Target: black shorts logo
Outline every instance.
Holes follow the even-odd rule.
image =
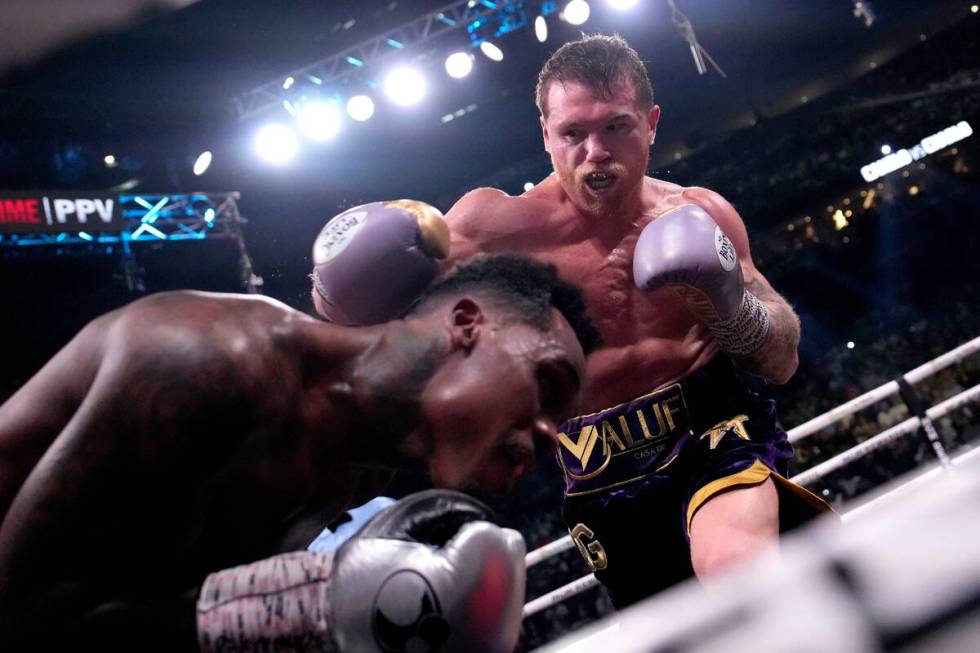
[[[577,547],[590,569],[594,572],[604,569],[608,566],[608,559],[604,548],[596,538],[594,532],[582,523],[578,523],[570,532],[570,534]]]
[[[689,434],[689,418],[681,385],[675,384],[612,408],[573,419],[562,426],[558,437],[560,445],[557,453],[566,481],[566,496],[589,493],[642,478],[656,472],[670,462],[677,441]]]
[[[712,427],[703,433],[699,438],[699,440],[709,439],[709,449],[714,450],[725,436],[730,434],[742,439],[747,440],[751,439],[744,425],[749,420],[748,416],[743,414],[721,422]]]

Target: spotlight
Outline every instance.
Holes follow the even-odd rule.
[[[636,0],[608,0],[609,5],[618,10],[624,10],[632,8],[636,4]]]
[[[109,168],[113,168],[117,166],[118,162],[115,156],[110,154],[104,156],[104,160],[105,166]]]
[[[203,151],[196,159],[193,165],[193,175],[198,176],[203,175],[207,170],[212,162],[213,157],[211,151]]]
[[[534,22],[534,30],[537,40],[542,43],[546,42],[548,35],[548,27],[546,19],[543,15],[539,15]]]
[[[864,23],[865,27],[870,28],[876,20],[876,15],[868,2],[860,0],[854,0],[853,15]]]
[[[299,144],[295,134],[290,128],[278,123],[274,123],[265,126],[258,132],[255,142],[256,151],[261,158],[270,163],[278,165],[284,164],[293,159],[298,151]]]
[[[371,118],[374,112],[374,102],[368,95],[357,95],[350,98],[347,104],[347,111],[351,118],[357,121],[365,121]]]
[[[852,341],[848,341],[846,344],[847,349],[854,349],[855,347],[855,343]]]
[[[111,192],[116,193],[120,193],[128,191],[133,189],[137,187],[140,183],[140,178],[131,178],[119,184],[108,189]]]
[[[580,25],[584,23],[588,20],[590,13],[590,8],[588,4],[585,0],[572,0],[566,5],[562,15],[563,19],[572,25]]]
[[[447,57],[445,61],[445,68],[448,74],[452,77],[458,79],[466,77],[471,72],[473,65],[473,58],[471,54],[466,52],[455,52]]]
[[[297,112],[297,123],[301,132],[313,141],[323,142],[329,140],[335,136],[341,127],[341,114],[333,103],[321,100],[315,100],[304,103]]]
[[[890,146],[886,144],[881,147],[881,152],[883,155],[887,155],[891,153],[892,150]]]
[[[494,44],[488,41],[483,41],[479,46],[482,53],[492,60],[498,62],[502,60],[504,56],[502,50]]]
[[[385,80],[384,85],[385,91],[391,101],[401,106],[412,106],[421,101],[425,94],[425,81],[421,74],[412,68],[400,67],[392,71]]]
[[[529,181],[525,183],[523,187],[525,192],[527,192],[531,190],[535,187],[535,183]]]

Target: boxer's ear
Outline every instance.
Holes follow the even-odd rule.
[[[648,117],[649,135],[650,145],[653,145],[655,139],[656,131],[659,121],[661,113],[659,105],[655,105],[649,110]]]
[[[542,131],[542,135],[544,146],[545,152],[550,154],[550,151],[548,141],[549,136],[547,124],[544,116],[540,116],[539,119]]]
[[[479,327],[485,320],[483,310],[475,300],[469,297],[462,297],[452,307],[450,315],[450,328],[454,348],[459,348],[469,352],[476,343],[479,332]]]

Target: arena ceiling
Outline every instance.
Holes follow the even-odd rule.
[[[305,150],[291,167],[271,168],[253,156],[252,137],[261,120],[238,121],[232,97],[448,3],[441,1],[214,0],[7,0],[0,5],[0,189],[110,189],[136,179],[135,193],[240,190],[248,251],[269,295],[308,310],[310,246],[321,225],[341,207],[378,199],[409,197],[430,201],[445,210],[457,195],[512,163],[530,160],[547,167],[531,96],[537,69],[557,44],[576,35],[575,28],[553,23],[550,40],[541,46],[525,28],[502,39],[505,61],[495,65],[481,60],[472,76],[458,82],[433,69],[430,99],[412,111],[396,110],[380,104],[374,120],[345,128],[334,142]],[[690,19],[702,44],[728,75],[697,75],[689,50],[671,23],[666,0],[640,0],[632,13],[617,14],[596,0],[586,31],[623,34],[647,62],[664,113],[653,154],[653,168],[664,171],[675,158],[754,118],[779,114],[842,84],[956,21],[975,20],[963,0],[871,0],[878,20],[869,28],[852,15],[853,0],[674,0]],[[5,281],[0,299],[20,315],[0,330],[0,341],[31,345],[10,347],[7,377],[0,379],[0,396],[18,386],[91,318],[132,298],[122,282],[125,264],[145,267],[148,291],[181,287],[238,291],[238,251],[227,240],[197,243],[157,243],[138,247],[133,261],[75,248],[4,253],[0,266]],[[202,149],[214,150],[214,165],[202,178],[190,175],[191,159]],[[444,125],[439,117],[473,103],[478,109]],[[101,161],[106,153],[116,154],[120,165],[108,169]],[[454,45],[447,37],[432,43],[433,53]],[[761,148],[767,138],[763,122],[758,129]]]
[[[262,0],[183,0],[70,2],[66,0],[26,0],[4,4],[0,53],[1,117],[7,125],[5,139],[40,145],[53,139],[75,139],[106,148],[136,145],[151,149],[165,140],[172,151],[195,147],[227,150],[249,135],[252,125],[237,122],[231,99],[244,91],[446,4],[445,0],[331,2],[316,0],[269,2]],[[593,0],[592,17],[583,30],[622,33],[648,61],[657,96],[665,111],[657,144],[661,156],[695,147],[715,133],[796,106],[804,96],[812,99],[881,62],[968,13],[967,2],[952,0],[925,3],[909,0],[870,3],[877,19],[869,29],[854,14],[852,1],[790,2],[783,0],[677,1],[678,7],[688,15],[703,46],[728,74],[724,80],[714,71],[698,76],[688,48],[673,26],[665,0],[648,0],[625,12],[614,11],[604,0]],[[541,154],[532,95],[535,72],[559,41],[575,36],[576,29],[552,20],[552,38],[541,46],[525,28],[500,40],[506,58],[499,65],[481,60],[474,74],[458,83],[433,70],[432,94],[422,107],[409,111],[379,110],[379,117],[305,158],[295,182],[367,176],[356,161],[366,152],[390,152],[397,161],[423,154],[432,166],[424,175],[464,183],[510,161]],[[435,52],[466,42],[458,32],[422,46]],[[441,124],[440,116],[475,103],[478,109],[452,124]],[[229,167],[228,184],[244,173],[266,174],[258,166]],[[224,160],[250,164],[239,155]],[[470,159],[471,166],[459,166],[461,157]]]
[[[25,0],[3,3],[0,28],[0,188],[113,188],[134,180],[136,192],[242,191],[241,210],[249,219],[249,247],[275,295],[275,277],[301,279],[282,294],[300,296],[309,243],[325,219],[342,207],[371,200],[405,197],[427,200],[446,210],[451,199],[506,166],[526,160],[546,164],[532,94],[536,72],[549,53],[579,30],[553,19],[550,40],[540,45],[527,28],[501,38],[505,60],[494,64],[477,55],[476,71],[464,80],[451,80],[440,70],[441,54],[467,41],[458,31],[425,44],[430,57],[431,95],[418,107],[407,111],[380,103],[374,120],[348,125],[332,143],[306,147],[293,165],[283,168],[269,167],[254,156],[251,139],[263,119],[238,120],[232,97],[447,4],[447,0],[367,0],[333,2],[322,0],[94,0],[83,4],[67,0]],[[691,21],[701,44],[728,75],[697,74],[689,49],[673,25],[666,0],[641,0],[628,12],[613,11],[604,0],[594,0],[585,31],[623,34],[646,60],[663,113],[652,160],[654,170],[665,170],[674,159],[758,118],[780,114],[843,84],[957,21],[970,20],[969,3],[959,0],[871,2],[877,20],[869,28],[853,14],[853,0],[796,1],[774,0],[675,0]],[[214,151],[213,169],[200,178],[190,175],[191,159],[204,148]],[[473,104],[477,109],[445,124],[440,117]],[[103,154],[114,153],[121,163],[110,170],[101,163]]]

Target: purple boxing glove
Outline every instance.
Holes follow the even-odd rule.
[[[663,286],[670,286],[681,293],[693,313],[709,328],[722,350],[738,356],[751,355],[760,349],[766,341],[770,327],[769,313],[759,300],[744,288],[742,272],[733,244],[709,214],[697,205],[684,204],[658,217],[643,229],[636,246],[633,263],[634,282],[641,290],[653,290]]]
[[[313,297],[318,313],[332,322],[348,325],[370,325],[396,318],[406,311],[434,279],[438,271],[437,259],[446,258],[449,248],[449,230],[439,210],[425,203],[411,200],[370,203],[349,209],[331,219],[320,231],[313,248]]]

